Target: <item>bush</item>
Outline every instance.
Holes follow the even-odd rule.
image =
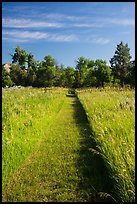
[[[9,73],[8,74],[5,70],[2,74],[3,74],[2,79],[2,87],[6,87],[6,86],[10,87],[14,85],[13,81],[12,81],[10,76]]]

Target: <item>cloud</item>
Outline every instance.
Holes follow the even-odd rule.
[[[43,14],[43,18],[44,17],[54,20],[69,20],[75,22],[73,21],[78,21],[81,23],[71,24],[71,26],[76,27],[103,27],[109,24],[109,25],[113,25],[116,24],[114,25],[129,26],[134,26],[135,24],[135,19],[123,18],[124,19],[118,18],[114,18],[110,17],[112,18],[105,17],[107,18],[103,18],[97,19],[99,18],[94,18],[94,19],[88,16],[71,16],[57,13],[53,14],[52,13],[50,14]]]
[[[99,37],[100,38],[93,39],[94,43],[100,44],[105,45],[103,44],[108,44],[110,41],[110,39]]]
[[[45,39],[49,36],[48,35],[47,33],[38,32],[24,31],[23,32],[19,31],[3,31],[3,34],[12,36],[15,37],[22,38],[26,39],[24,38],[37,39]]]
[[[109,20],[108,21],[108,22],[113,24],[127,26],[134,26],[135,24],[135,20],[133,19],[111,19]]]
[[[54,20],[52,19],[57,20],[64,20],[77,21],[87,19],[87,17],[83,16],[71,16],[57,13],[53,14],[55,13],[52,13],[48,14],[43,14],[42,17],[45,17]]]
[[[24,39],[14,38],[4,37],[3,36],[2,41],[13,42],[20,43],[24,43],[29,41],[29,39]]]
[[[72,35],[58,35],[54,34],[56,35],[50,35],[49,40],[63,42],[73,42],[78,41],[78,40],[77,36],[70,34]]]
[[[13,30],[8,31],[4,30],[2,33],[3,37],[2,39],[7,41],[18,42],[26,42],[35,40],[43,40],[55,42],[80,42],[93,43],[102,45],[107,44],[111,41],[109,38],[95,36],[91,36],[86,38],[86,37],[79,36],[79,37],[73,34],[69,34],[63,35],[55,33],[44,32],[34,31],[27,31]]]
[[[92,19],[88,18],[81,16],[80,17],[74,16],[69,16],[61,14],[44,14],[46,18],[47,17],[56,21],[54,22],[48,22],[47,20],[35,21],[31,19],[23,19],[25,18],[19,19],[14,19],[16,18],[11,19],[7,18],[3,18],[2,22],[2,26],[6,28],[64,28],[69,29],[73,27],[74,28],[100,28],[116,26],[134,26],[135,24],[135,19],[123,18],[124,19],[118,18],[96,18]],[[65,19],[66,20],[65,23],[63,23],[55,22],[60,19],[61,20]],[[71,23],[68,23],[68,20],[71,20]],[[85,22],[84,17],[86,20]]]
[[[103,18],[99,19],[96,19],[99,24],[100,22],[104,24],[104,26],[107,25],[112,26],[110,25],[114,26],[112,25],[126,26],[134,26],[135,24],[135,19],[123,18],[124,19],[120,18]]]
[[[71,26],[75,27],[79,27],[80,28],[82,27],[85,28],[83,27],[88,28],[99,28],[103,27],[103,24],[89,24],[85,23],[81,23],[79,24],[74,24]]]
[[[107,44],[111,42],[111,39],[103,37],[95,37],[91,36],[91,37],[85,39],[86,42],[91,43],[103,45]]]
[[[71,34],[69,35],[65,35],[53,34],[45,32],[40,32],[36,31],[38,32],[30,31],[19,31],[15,30],[13,31],[3,31],[2,34],[4,35],[8,35],[11,40],[16,41],[16,37],[19,41],[19,39],[21,40],[23,39],[28,40],[32,39],[30,40],[43,40],[41,39],[49,41],[64,42],[70,42],[74,41],[73,42],[78,40],[77,36]],[[4,40],[4,37],[3,38]]]
[[[60,23],[54,23],[39,21],[34,21],[30,19],[4,19],[6,18],[2,19],[2,25],[3,27],[14,28],[37,28],[42,27],[40,28],[44,27],[42,28],[47,27],[52,27],[56,28],[63,27],[64,25]]]

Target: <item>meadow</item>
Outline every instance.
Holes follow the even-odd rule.
[[[98,154],[102,157],[107,167],[109,176],[114,184],[113,194],[117,200],[124,202],[131,201],[135,201],[135,95],[134,90],[130,89],[113,88],[99,89],[93,89],[83,89],[77,91],[79,99],[86,112],[89,121],[94,133],[94,138],[97,144],[95,149],[91,148],[91,152]]]
[[[2,136],[3,134],[2,148],[3,152],[2,157],[2,179],[3,189],[5,186],[6,182],[22,163],[25,159],[33,150],[40,140],[44,135],[44,131],[47,126],[50,125],[56,116],[57,112],[61,109],[63,102],[66,90],[55,89],[53,90],[33,88],[24,88],[20,89],[3,89],[2,98]]]
[[[81,202],[86,201],[95,202],[107,200],[109,197],[111,201],[117,201],[130,202],[135,200],[135,132],[135,98],[133,89],[106,88],[104,89],[77,89],[76,92],[69,92],[67,88],[28,88],[17,89],[2,89],[2,181],[3,201],[12,202],[19,202],[23,201],[28,202],[38,201],[43,202],[62,202],[66,201]]]

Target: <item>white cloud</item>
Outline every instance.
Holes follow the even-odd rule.
[[[95,18],[91,20],[89,17],[85,22],[84,17],[86,20],[86,17],[66,16],[68,15],[58,14],[47,14],[49,15],[44,15],[51,19],[54,19],[55,21],[55,22],[49,22],[46,20],[40,21],[36,21],[29,19],[14,19],[4,18],[2,21],[2,26],[8,28],[73,28],[96,28],[111,27],[116,25],[121,26],[134,26],[135,24],[135,19],[131,19],[125,18],[124,19],[118,18]],[[65,23],[60,23],[56,22],[56,20],[66,19]],[[73,22],[68,24],[68,23],[67,19],[68,20],[74,21]],[[76,22],[77,20],[77,24]]]
[[[90,37],[85,39],[85,41],[89,43],[93,43],[102,45],[110,43],[111,39],[103,37],[96,37],[92,36]]]
[[[30,19],[4,19],[6,18],[2,19],[2,25],[3,27],[16,28],[37,28],[42,27],[40,28],[44,27],[42,28],[47,27],[53,27],[57,28],[65,26],[64,25],[60,23],[54,23],[39,21],[33,21]]]
[[[105,25],[107,25],[112,26],[110,25],[114,26],[112,25],[128,26],[134,26],[135,24],[135,19],[123,18],[124,19],[120,18],[102,18],[100,19],[96,19],[96,20],[99,24],[100,22],[104,24]]]
[[[94,42],[98,44],[108,44],[110,41],[110,39],[99,37],[101,38],[94,39]]]
[[[135,24],[135,20],[133,19],[112,19],[109,21],[108,19],[108,22],[118,25],[129,26],[129,25],[134,26]]]
[[[51,13],[49,14],[42,14],[41,17],[46,18],[48,18],[54,20],[64,20],[77,21],[87,19],[87,17],[83,16],[71,16],[58,13]]]
[[[4,37],[3,36],[2,41],[12,42],[16,42],[21,43],[28,42],[30,40],[28,39],[24,39],[14,38]]]
[[[71,42],[78,41],[78,40],[77,36],[70,34],[72,35],[55,35],[57,34],[53,35],[53,34],[49,36],[49,40],[57,41],[64,42]]]
[[[94,18],[94,19],[88,16],[70,16],[62,14],[49,14],[44,16],[50,19],[59,20],[69,20],[74,22],[78,21],[81,23],[72,24],[68,26],[72,27],[70,26],[77,27],[105,27],[107,25],[112,25],[116,24],[114,25],[129,26],[134,26],[135,24],[135,19],[129,18],[111,18],[113,17],[109,18],[108,17],[104,18]]]
[[[23,31],[24,32],[18,31],[3,31],[3,34],[9,35],[14,37],[23,38],[38,39],[44,39],[45,37],[45,40],[48,36],[48,34],[47,33],[37,32]]]
[[[34,39],[36,40],[40,40],[42,39],[50,41],[68,42],[72,42],[73,40],[73,42],[78,40],[77,36],[71,34],[69,35],[65,35],[53,34],[44,32],[40,32],[26,31],[19,31],[13,30],[15,31],[3,31],[2,34],[4,35],[8,35],[11,40],[11,36],[12,38],[12,40],[15,41],[17,37],[18,41],[19,39],[23,40],[21,39],[31,40],[29,39],[34,40]]]
[[[79,24],[73,24],[73,27],[79,27],[92,28],[99,27],[97,28],[101,27],[100,28],[104,26],[101,24],[89,24],[85,23],[81,23]]]
[[[79,37],[73,34],[64,35],[46,32],[32,31],[23,31],[17,30],[7,31],[5,30],[2,32],[3,36],[3,40],[15,42],[25,42],[30,41],[28,42],[35,40],[44,40],[56,42],[79,42],[94,43],[102,45],[107,44],[111,41],[109,38],[102,37],[96,36],[91,36],[86,38],[81,36],[79,36]]]

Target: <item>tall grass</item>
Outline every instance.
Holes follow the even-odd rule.
[[[55,88],[50,90],[42,88],[41,89],[33,88],[25,88],[23,89],[15,89],[17,90],[9,89],[3,89],[2,98],[2,185],[3,190],[8,180],[13,174],[20,166],[27,157],[35,148],[35,146],[38,146],[39,141],[45,136],[44,132],[47,126],[52,123],[63,104],[66,92],[66,89]]]
[[[54,110],[56,101],[57,102],[63,101],[63,104],[58,114],[54,115],[54,120],[50,120],[50,125],[46,126],[43,125],[44,130],[44,135],[39,138],[33,151],[22,163],[9,179],[4,189],[2,198],[3,202],[82,202],[89,201],[93,202],[99,199],[92,185],[99,183],[97,186],[102,186],[101,178],[99,180],[96,172],[94,175],[94,165],[93,158],[89,157],[90,152],[87,151],[88,147],[87,136],[90,136],[90,128],[84,111],[76,96],[71,93],[64,98],[63,89],[60,97],[56,90],[52,92],[55,94],[54,99],[54,105],[52,102],[53,97],[51,93],[52,89],[46,96],[50,96],[49,101],[54,107],[49,109],[54,112]],[[48,102],[46,102],[42,109],[49,106]],[[46,97],[44,91],[41,100]],[[34,138],[30,136],[29,144]],[[36,103],[37,93],[34,98],[35,103],[33,105]],[[53,112],[49,113],[53,116]],[[36,113],[40,116],[39,112]],[[58,94],[58,100],[56,97]]]
[[[114,189],[112,193],[118,201],[126,202],[130,202],[135,201],[135,105],[135,99],[134,90],[128,89],[122,89],[114,88],[98,89],[92,88],[94,89],[78,89],[77,91],[78,97],[86,111],[90,124],[91,124],[95,134],[94,135],[99,151],[105,162],[109,170],[109,175],[114,182]]]

